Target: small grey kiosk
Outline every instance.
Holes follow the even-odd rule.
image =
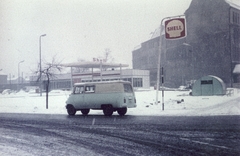
[[[194,84],[192,90],[192,95],[195,96],[205,96],[220,95],[224,95],[226,94],[226,90],[225,83],[218,77],[210,75],[206,76],[205,76],[197,80]]]

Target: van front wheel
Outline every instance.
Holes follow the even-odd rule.
[[[107,105],[103,108],[103,112],[105,116],[111,116],[113,114],[113,110],[114,111],[112,106],[111,105]]]
[[[76,113],[76,109],[71,105],[70,104],[67,108],[67,111],[69,115],[74,116]]]
[[[120,116],[122,116],[126,114],[127,110],[127,108],[119,108],[117,111]]]

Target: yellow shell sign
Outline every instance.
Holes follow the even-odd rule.
[[[185,22],[185,18],[174,18],[176,19],[172,19],[165,21],[165,35],[166,39],[175,39],[182,38],[186,36],[186,29]]]

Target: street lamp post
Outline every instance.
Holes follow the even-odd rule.
[[[39,52],[40,64],[39,62],[40,66],[39,64],[40,68],[39,73],[40,74],[39,77],[39,82],[40,96],[42,96],[42,75],[41,62],[41,37],[43,37],[47,35],[45,34],[44,34],[40,36],[39,39]]]
[[[19,62],[18,65],[18,79],[17,90],[19,90],[19,83],[20,73],[19,75],[20,69],[20,63],[23,63],[25,61],[23,60]]]

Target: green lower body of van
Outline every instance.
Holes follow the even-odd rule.
[[[69,115],[75,115],[77,111],[81,111],[83,115],[87,115],[89,113],[90,109],[97,110],[103,110],[104,115],[108,116],[112,116],[113,112],[117,111],[119,115],[125,115],[127,111],[127,108],[132,108],[136,107],[136,100],[134,94],[135,93],[127,93],[123,92],[119,93],[115,93],[97,93],[91,94],[93,93],[77,94],[71,94],[67,101],[66,102],[66,108]]]

